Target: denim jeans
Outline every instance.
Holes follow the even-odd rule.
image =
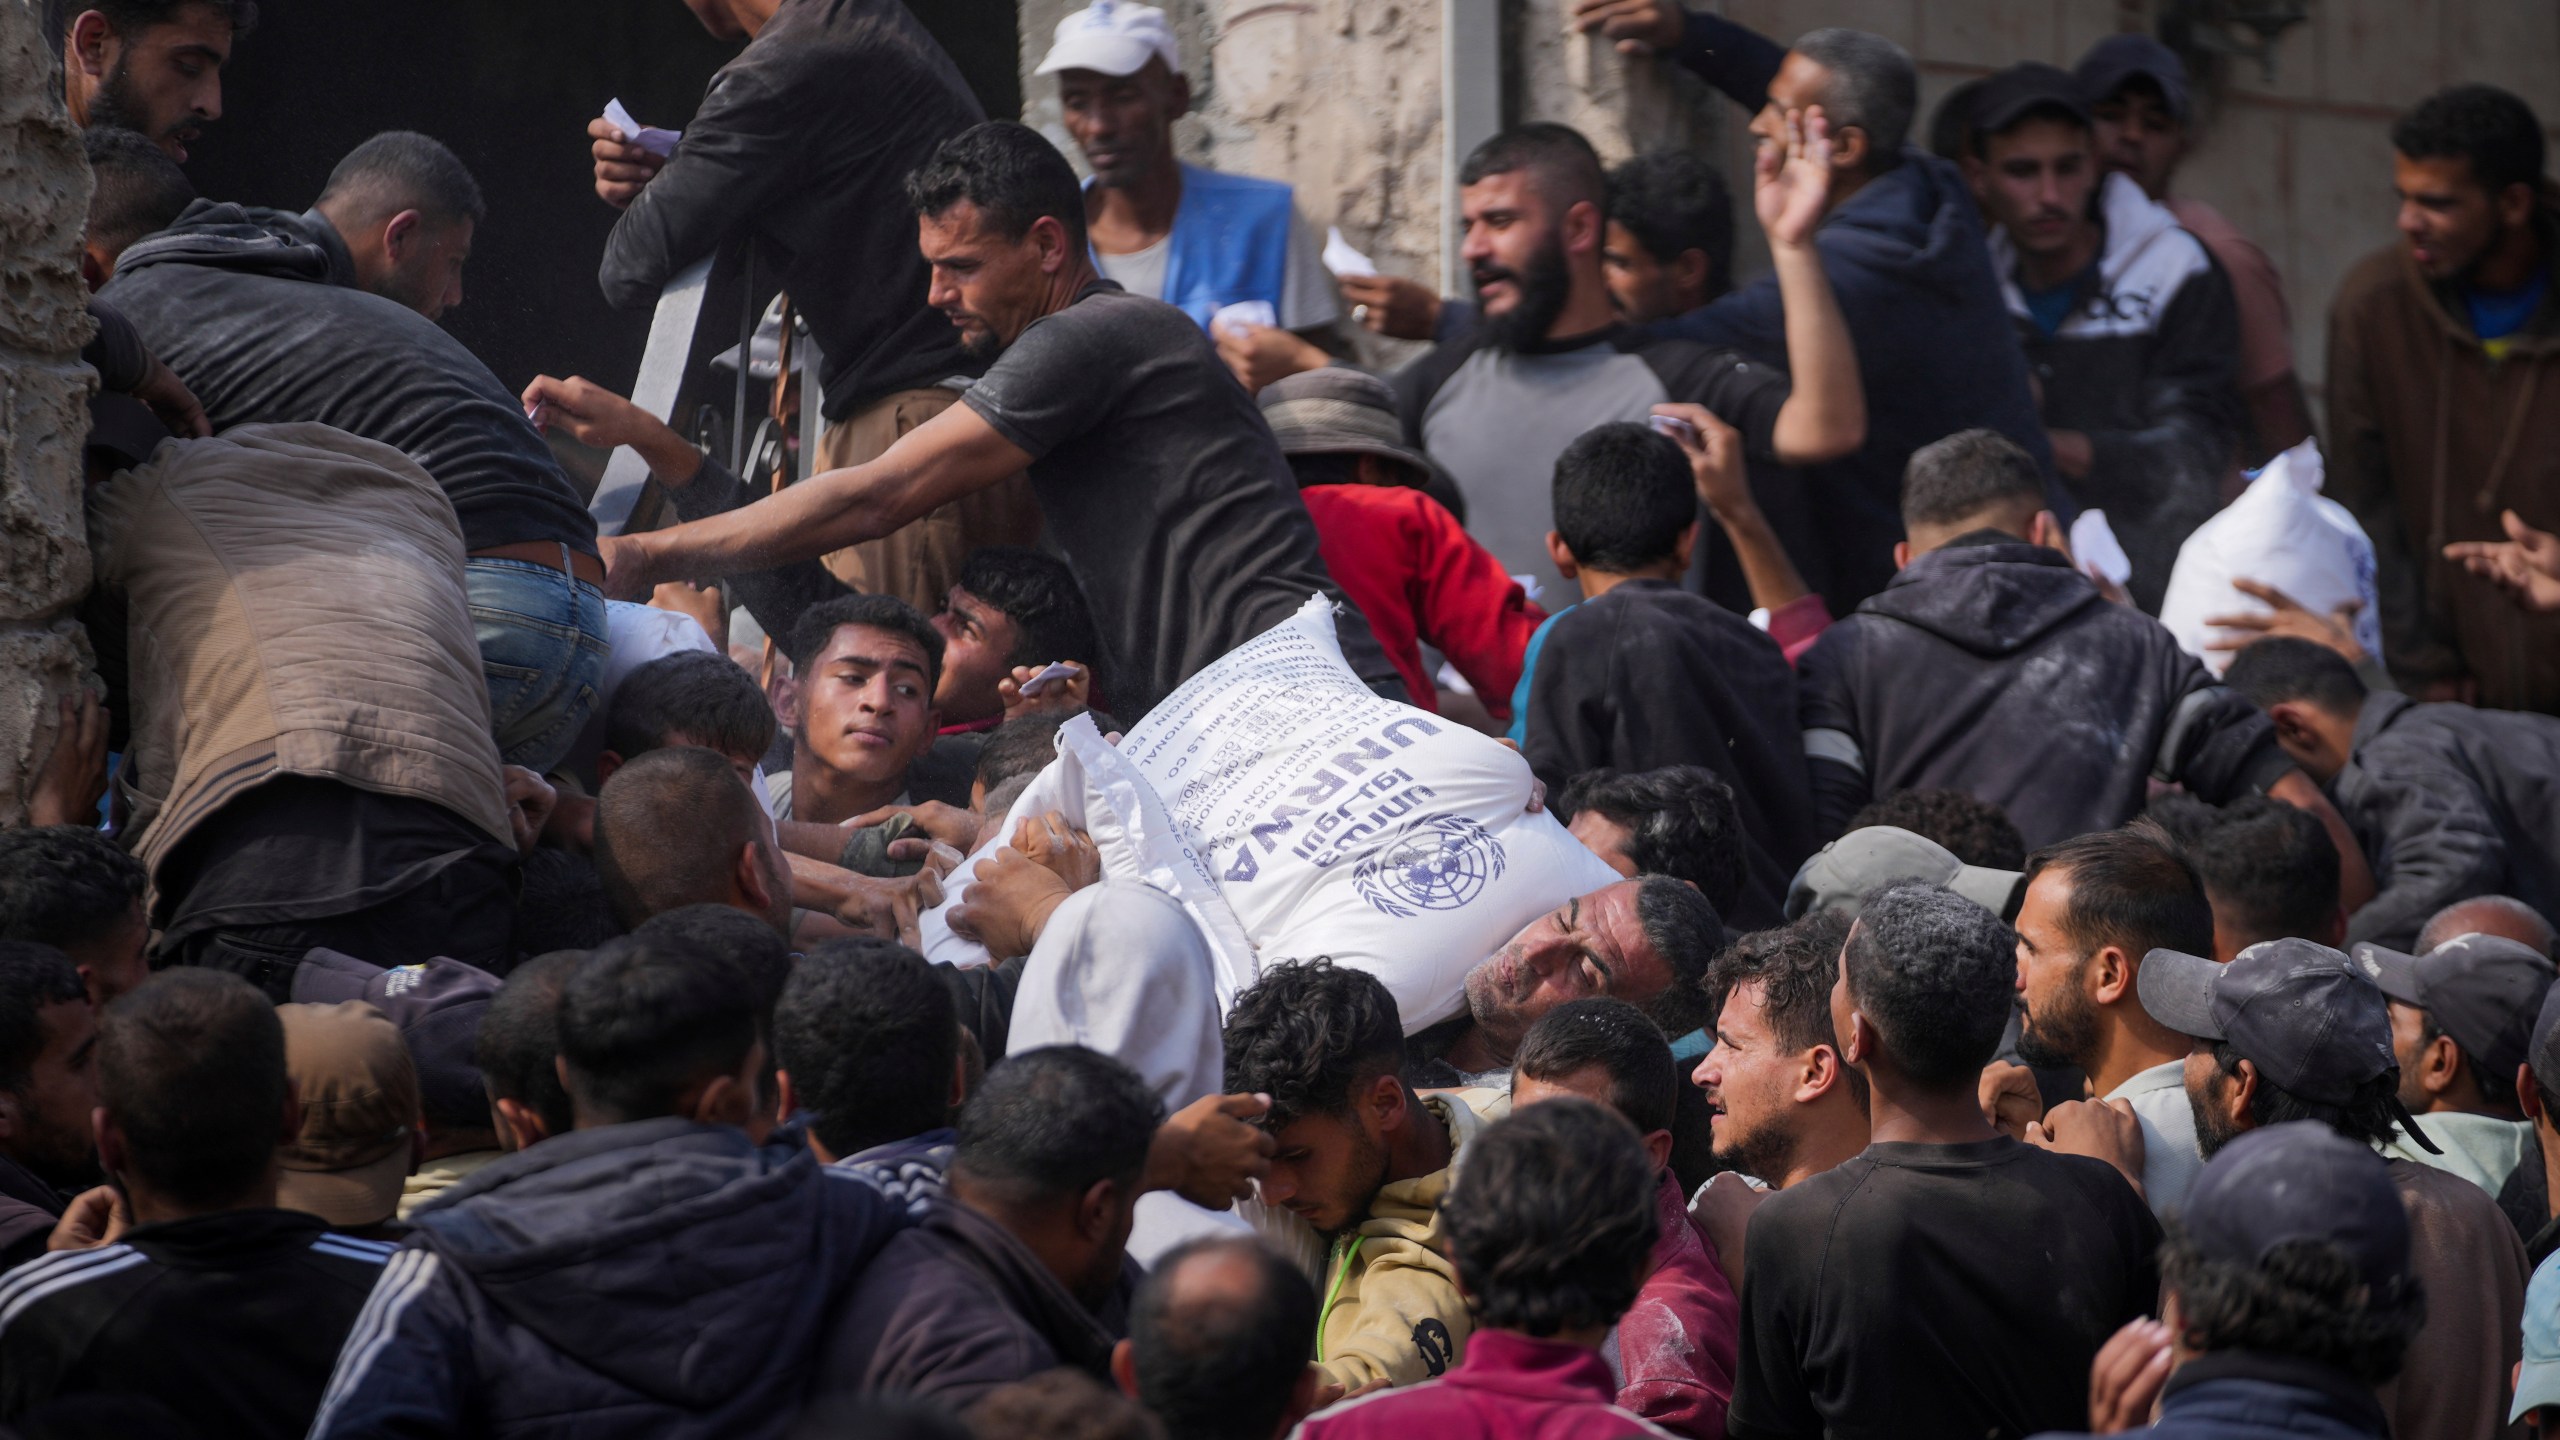
[[[530,562],[495,558],[470,558],[466,570],[469,603],[490,694],[493,728],[503,762],[545,772],[561,762],[595,707],[609,652],[605,604],[600,589],[560,571]]]

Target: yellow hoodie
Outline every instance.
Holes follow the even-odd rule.
[[[1317,1336],[1317,1362],[1327,1379],[1354,1390],[1382,1378],[1398,1387],[1440,1375],[1457,1364],[1473,1323],[1445,1253],[1438,1207],[1450,1187],[1467,1146],[1486,1121],[1452,1094],[1424,1096],[1422,1103],[1447,1126],[1452,1148],[1451,1164],[1437,1172],[1384,1185],[1373,1203],[1368,1220],[1333,1243]]]

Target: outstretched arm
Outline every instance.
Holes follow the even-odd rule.
[[[1812,239],[1827,205],[1831,173],[1828,124],[1819,105],[1787,114],[1785,145],[1763,142],[1755,159],[1755,209],[1769,241],[1783,309],[1791,392],[1775,419],[1771,439],[1776,457],[1790,464],[1818,463],[1853,452],[1864,443],[1867,420],[1862,384],[1853,343]]]
[[[739,510],[654,532],[599,540],[608,569],[606,592],[615,598],[640,598],[660,581],[752,571],[809,559],[888,534],[944,504],[1024,470],[1034,457],[1001,436],[969,406],[954,405],[898,440],[880,457],[863,465],[825,472]]]

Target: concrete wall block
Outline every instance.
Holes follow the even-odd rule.
[[[2474,81],[2502,86],[2524,99],[2547,128],[2560,132],[2560,4],[2475,3],[2457,6],[2451,13],[2445,35],[2445,82]]]
[[[41,29],[28,5],[9,5],[0,20],[0,348],[44,354],[67,341],[75,348],[91,334],[85,310],[86,293],[77,268],[91,184],[78,133],[64,114],[55,66],[39,39]]]
[[[89,682],[93,659],[85,634],[75,622],[65,619],[39,626],[0,625],[0,775],[9,783],[0,783],[0,830],[25,824],[24,780],[51,756],[60,727],[59,697],[75,694]]]
[[[2138,6],[2130,10],[2121,0],[2057,0],[2055,63],[2069,67],[2105,36],[2130,29],[2148,31],[2148,22]]]
[[[2326,314],[2342,277],[2368,253],[2395,240],[2387,123],[2377,118],[2305,113],[2294,118],[2294,191],[2289,225],[2294,239],[2294,260],[2285,277],[2294,314],[2298,366],[2306,381],[2316,382],[2325,372]]]
[[[2443,39],[2449,8],[2479,12],[2534,9],[2504,0],[2323,0],[2314,22],[2287,34],[2280,65],[2289,68],[2307,51],[2317,50],[2317,97],[2336,104],[2404,108],[2446,83],[2446,62]]]
[[[2025,61],[2058,62],[2056,0],[1933,0],[1918,10],[1917,52],[1933,62],[1979,66],[1994,69]]]
[[[94,372],[76,361],[51,363],[25,359],[0,366],[0,622],[40,620],[77,602],[90,586],[91,568],[86,542],[79,457],[90,424],[86,402],[94,386]]]
[[[1525,93],[1516,98],[1519,120],[1550,121],[1571,125],[1590,139],[1605,163],[1614,164],[1638,153],[1671,148],[1703,149],[1713,141],[1716,123],[1706,90],[1650,56],[1622,56],[1611,41],[1569,28],[1570,0],[1520,0],[1518,68]]]

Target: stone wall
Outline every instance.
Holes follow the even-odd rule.
[[[2311,19],[2281,38],[2272,79],[2246,59],[2224,65],[2201,86],[2200,142],[2179,187],[2217,206],[2267,249],[2287,282],[2301,372],[2318,397],[2329,296],[2356,258],[2393,238],[2387,131],[2396,112],[2445,84],[2476,79],[2515,89],[2560,136],[2560,5],[2547,0],[2310,0]],[[1441,273],[1440,0],[1161,0],[1175,15],[1199,103],[1181,132],[1187,155],[1212,164],[1293,181],[1316,224],[1337,223],[1386,269],[1458,287]],[[1684,75],[1565,32],[1570,0],[1491,0],[1502,17],[1505,120],[1556,119],[1579,125],[1611,160],[1639,150],[1687,144],[1717,156],[1739,189],[1749,182],[1741,112]],[[1710,0],[1721,11],[1780,40],[1834,23],[1875,30],[1910,48],[1923,73],[1924,117],[1953,85],[2022,59],[2068,65],[2103,34],[2152,26],[2157,0]],[[1030,76],[1058,18],[1082,0],[1024,0],[1021,12],[1026,118],[1055,130],[1055,82]],[[1743,206],[1739,271],[1753,274],[1765,254]]]
[[[67,612],[90,585],[91,570],[83,523],[80,456],[94,374],[77,355],[91,333],[77,261],[91,183],[77,133],[64,114],[60,85],[30,6],[18,0],[0,0],[0,828],[22,822],[28,773],[52,752],[60,698],[84,683],[89,667],[88,643]]]

